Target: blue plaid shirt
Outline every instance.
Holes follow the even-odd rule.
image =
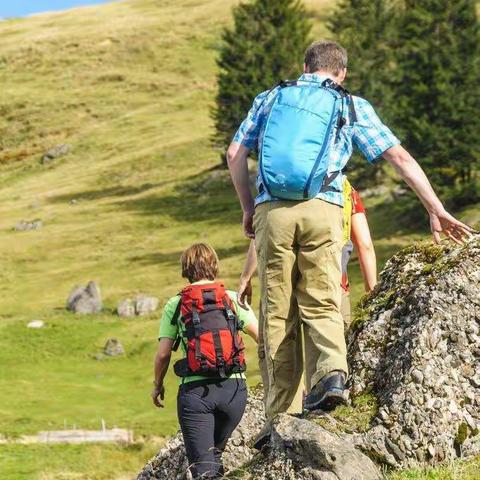
[[[330,149],[330,164],[327,174],[330,175],[343,170],[352,155],[354,144],[370,164],[376,162],[386,150],[401,143],[388,127],[384,125],[369,102],[359,97],[353,96],[355,110],[357,115],[357,121],[353,125],[349,117],[347,123],[341,128],[338,140],[335,142],[336,128],[332,130],[331,139],[332,145]],[[252,107],[232,140],[250,149],[257,149],[261,151],[264,130],[267,118],[279,88],[260,93],[255,99]],[[319,193],[316,197],[343,207],[343,175],[337,173],[335,178],[329,185],[328,191]],[[259,193],[255,201],[256,206],[260,203],[277,199],[268,194],[262,183],[261,175],[258,175],[256,185]],[[297,81],[322,83],[329,77],[314,74],[303,74]]]

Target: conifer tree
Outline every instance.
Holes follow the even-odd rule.
[[[401,76],[395,90],[397,97],[396,119],[403,132],[403,140],[410,151],[421,163],[435,187],[453,208],[479,200],[478,177],[480,150],[480,135],[479,28],[475,0],[404,0],[404,10],[399,23],[399,48],[396,53],[397,68]]]
[[[395,73],[392,64],[392,59],[396,37],[394,8],[392,0],[341,0],[328,21],[328,25],[333,38],[346,48],[348,53],[348,71],[345,86],[355,95],[361,96],[371,102],[377,112],[386,123],[391,124],[390,120],[394,117],[391,106],[393,94],[392,85]],[[365,187],[379,182],[382,178],[382,171],[381,164],[373,169],[360,155],[354,155],[348,166],[348,175],[356,187]]]
[[[311,26],[307,19],[306,11],[300,0],[256,0],[241,4],[233,9],[234,23],[233,28],[224,30],[223,45],[217,62],[220,69],[218,76],[218,93],[216,99],[216,107],[213,113],[216,131],[213,142],[221,149],[223,162],[225,150],[236,130],[248,111],[255,96],[262,91],[270,88],[283,79],[298,77],[302,69],[304,51],[309,42],[309,34]]]

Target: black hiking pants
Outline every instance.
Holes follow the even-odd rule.
[[[187,383],[180,386],[177,399],[177,407],[178,415],[190,468],[194,479],[214,479],[219,478],[224,474],[224,470],[221,456],[232,433],[242,418],[246,406],[247,392],[245,381],[241,379],[228,379],[219,382],[204,384],[197,382]]]

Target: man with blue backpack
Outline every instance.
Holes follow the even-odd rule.
[[[441,232],[459,244],[472,230],[454,218],[445,210],[420,166],[403,147],[388,127],[383,124],[370,103],[359,97],[352,97],[342,86],[347,70],[347,53],[339,44],[329,41],[320,41],[310,45],[305,54],[304,74],[297,80],[282,82],[273,88],[258,95],[228,149],[227,158],[233,182],[243,208],[243,227],[248,238],[255,238],[261,289],[259,351],[260,366],[265,390],[265,411],[269,420],[281,412],[302,413],[301,377],[305,369],[306,393],[304,408],[329,410],[345,402],[345,384],[348,373],[343,321],[340,313],[343,185],[342,171],[356,147],[371,164],[384,157],[416,193],[429,213],[432,233],[438,243]],[[258,150],[257,198],[253,199],[250,191],[247,158],[251,149]]]

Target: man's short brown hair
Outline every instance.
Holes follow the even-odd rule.
[[[188,279],[190,283],[193,283],[203,279],[214,280],[218,274],[219,268],[219,264],[218,257],[214,249],[207,244],[203,243],[198,243],[191,246],[184,251],[181,257],[182,277]]]
[[[333,41],[322,40],[313,43],[306,49],[304,61],[309,73],[313,73],[319,71],[325,71],[338,76],[347,66],[347,61],[348,59],[346,50],[339,44]]]

